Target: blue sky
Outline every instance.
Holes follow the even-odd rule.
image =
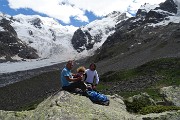
[[[155,4],[159,4],[161,2],[166,1],[164,0],[125,0],[77,0],[0,0],[0,12],[13,16],[14,15],[20,14],[29,15],[38,15],[47,17],[51,17],[56,19],[63,25],[72,25],[77,27],[82,26],[83,26],[96,19],[98,19],[114,11],[128,12],[131,15],[135,15],[136,12],[139,7],[145,3]]]

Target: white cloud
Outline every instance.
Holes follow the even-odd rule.
[[[157,4],[158,4],[165,1],[166,0],[134,0],[134,1],[131,5],[130,3],[131,10],[137,10],[137,9],[141,7],[139,6],[146,4],[144,3],[148,3],[152,5]]]
[[[158,3],[166,1],[164,0],[8,0],[9,2],[9,6],[14,9],[25,8],[29,8],[37,12],[45,14],[49,16],[60,20],[64,22],[65,23],[70,23],[70,17],[72,17],[80,21],[88,22],[88,16],[85,15],[85,11],[89,11],[93,12],[96,16],[103,16],[108,14],[113,11],[119,11],[126,12],[129,7],[129,11],[133,12],[135,13],[139,7],[145,3],[156,4],[160,4]]]
[[[14,9],[25,8],[29,8],[37,12],[45,14],[49,16],[60,20],[64,22],[65,23],[70,23],[70,17],[75,17],[79,20],[83,21],[88,22],[88,20],[87,16],[83,15],[86,13],[84,11],[79,8],[78,8],[75,6],[67,5],[63,5],[59,3],[62,1],[58,0],[26,0],[8,0],[9,2],[9,6]]]

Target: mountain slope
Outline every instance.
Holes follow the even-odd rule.
[[[180,33],[180,18],[178,15],[178,11],[177,7],[172,0],[168,0],[164,3],[172,4],[175,8],[170,8],[173,10],[166,11],[160,8],[166,8],[167,4],[162,3],[161,5],[151,8],[150,9],[148,4],[147,4],[139,10],[136,17],[132,17],[124,21],[123,21],[116,25],[116,31],[110,36],[107,39],[102,46],[100,50],[96,51],[95,55],[88,60],[91,61],[96,61],[101,70],[102,73],[109,71],[114,71],[120,69],[124,69],[131,68],[135,67],[144,63],[158,58],[167,57],[180,57],[180,49],[179,45]]]
[[[37,55],[37,51],[23,42],[23,41],[19,39],[16,32],[12,26],[10,25],[10,21],[5,18],[6,17],[0,14],[0,62],[9,61],[14,61],[22,59],[36,59],[40,56]]]
[[[13,16],[13,21],[11,24],[15,29],[17,31],[18,37],[28,44],[30,46],[34,48],[38,51],[39,56],[43,58],[49,58],[56,55],[63,54],[64,54],[64,52],[68,50],[69,52],[73,51],[72,46],[71,48],[70,40],[74,32],[77,28],[72,26],[63,26],[58,23],[58,22],[51,18],[41,17],[36,15],[30,16],[20,15]]]
[[[0,31],[2,31],[2,36],[5,34],[3,31],[7,31],[3,29],[3,25],[6,26],[6,29],[11,27],[12,28],[8,31],[13,34],[16,38],[22,41],[22,44],[26,44],[29,48],[33,48],[39,58],[39,59],[50,58],[56,57],[57,58],[61,56],[61,57],[65,57],[64,59],[68,58],[67,53],[68,51],[68,55],[70,54],[74,56],[78,54],[76,52],[73,48],[70,42],[71,39],[74,32],[77,28],[72,26],[63,26],[58,23],[58,22],[51,18],[46,17],[42,17],[37,15],[28,16],[24,15],[9,16],[1,13],[0,15],[1,27]],[[4,54],[1,54],[1,58],[5,57],[8,53]],[[19,56],[19,61],[20,59],[25,57]],[[10,46],[11,42],[6,45],[6,46]],[[35,57],[28,57],[31,58],[38,58],[38,57],[33,56]],[[5,46],[3,43],[1,46]],[[7,24],[4,23],[5,20]],[[16,48],[19,49],[21,48]]]

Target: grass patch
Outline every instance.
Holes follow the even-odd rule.
[[[96,89],[99,91],[111,88],[109,85],[101,84],[99,84]]]
[[[144,107],[138,112],[141,114],[146,115],[144,114],[155,113],[161,113],[167,111],[180,110],[180,107],[174,106],[164,106],[159,105],[155,106],[150,106]]]
[[[142,114],[157,113],[173,110],[179,110],[180,108],[180,107],[170,106],[151,106],[147,103],[143,101],[134,101],[134,103],[130,103],[126,101],[126,98],[145,92],[148,93],[153,100],[158,101],[162,101],[163,99],[159,92],[160,88],[173,85],[178,86],[180,85],[180,58],[161,58],[163,59],[154,60],[145,64],[142,65],[134,69],[127,70],[121,71],[111,71],[102,75],[101,78],[101,85],[106,87],[107,85],[109,88],[109,90],[104,91],[107,92],[111,90],[112,87],[114,89],[110,92],[114,94],[118,94],[123,97],[124,97],[126,106],[127,106],[128,110],[128,111]],[[126,82],[130,81],[129,84],[135,80],[137,80],[134,78],[141,78],[145,79],[146,77],[151,76],[153,76],[149,78],[151,78],[155,77],[160,79],[152,79],[157,81],[153,82],[153,84],[149,84],[146,88],[129,91],[125,91],[121,92],[118,91],[118,87],[120,88],[121,86],[115,87],[113,86],[117,86],[120,81],[126,81]],[[110,86],[108,81],[112,81],[111,82]],[[139,84],[141,84],[141,81],[139,81]],[[128,84],[125,86],[128,87]]]
[[[109,90],[114,86],[120,81],[125,81],[132,80],[135,78],[137,78],[143,76],[154,76],[162,78],[158,80],[148,86],[144,89],[129,91],[118,92],[118,90],[114,90],[113,92],[114,94],[118,94],[125,98],[138,94],[142,92],[147,92],[153,99],[158,100],[162,100],[162,96],[159,93],[159,89],[163,87],[175,85],[179,86],[180,84],[180,58],[161,58],[163,59],[154,60],[140,66],[134,69],[127,70],[121,71],[111,71],[106,73],[101,76],[100,75],[101,80],[100,85],[101,83],[101,90],[104,88],[109,88]],[[111,85],[110,86],[108,81],[111,81]],[[108,92],[108,90],[104,91],[107,92]]]
[[[124,100],[124,102],[126,106],[127,111],[135,113],[137,113],[144,107],[152,105],[155,105],[154,101],[151,100],[148,96],[141,94],[142,95],[139,94],[138,96],[129,98]]]
[[[145,92],[149,95],[150,95],[152,99],[157,100],[162,100],[162,98],[160,94],[159,93],[159,89],[151,88],[146,88],[148,89],[144,89],[137,91],[125,92],[121,92],[118,94],[124,98],[127,98],[141,93],[144,92]]]
[[[104,82],[110,82],[108,81],[115,82],[125,80],[132,78],[133,78],[138,75],[137,71],[135,69],[132,69],[128,70],[120,71],[116,72],[114,71],[110,71],[102,75],[101,76],[101,81]]]

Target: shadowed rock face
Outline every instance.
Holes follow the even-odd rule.
[[[31,21],[32,25],[33,25],[37,28],[41,29],[41,27],[42,29],[41,24],[43,24],[41,20],[38,18],[35,19]]]
[[[163,3],[161,3],[159,9],[173,13],[175,13],[176,15],[177,11],[177,6],[174,2],[173,0],[167,0]]]
[[[29,47],[19,39],[16,32],[10,24],[10,21],[5,19],[2,19],[0,23],[0,26],[3,27],[4,31],[0,31],[0,57],[1,57],[5,56],[5,60],[0,60],[0,62],[9,61],[14,61],[11,57],[15,56],[16,55],[23,59],[35,59],[39,57],[36,53],[37,51],[34,49],[30,47]]]
[[[93,39],[92,38],[89,32],[87,31],[83,32],[85,31],[82,31],[80,28],[76,31],[75,32],[73,36],[71,42],[72,40],[72,44],[75,49],[79,52],[81,52],[87,48],[87,50],[92,49],[93,48],[93,44],[89,43],[87,43],[87,39],[89,42]]]

